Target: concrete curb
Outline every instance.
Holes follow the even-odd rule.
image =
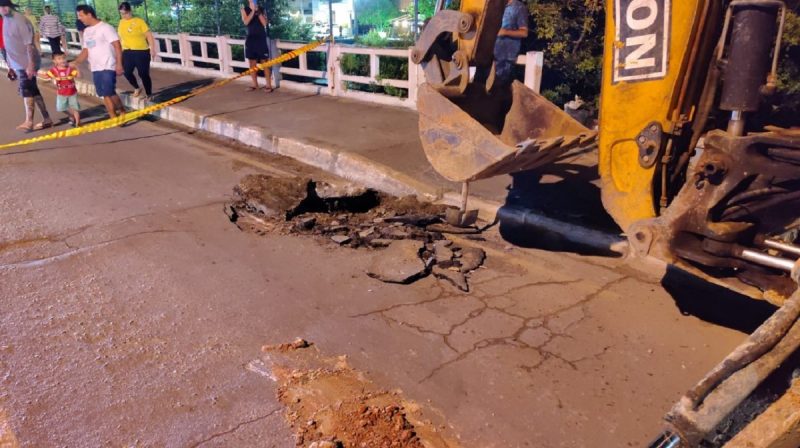
[[[263,129],[255,126],[245,126],[235,121],[212,115],[204,115],[186,107],[176,105],[157,111],[154,115],[161,119],[193,129],[208,132],[271,153],[285,156],[343,178],[395,196],[416,195],[427,200],[459,207],[461,200],[460,192],[444,191],[440,188],[420,181],[406,174],[357,154],[313,145],[298,140],[272,135]],[[578,226],[514,207],[506,207],[500,202],[471,197],[469,203],[470,208],[478,209],[480,217],[488,222],[493,222],[497,218],[530,228],[531,232],[545,230],[562,236],[565,240],[581,245],[622,254],[627,254],[627,241],[618,235]],[[126,107],[139,110],[150,104],[140,98],[133,98],[125,94],[120,94]],[[80,95],[97,97],[93,83],[77,79],[76,85]],[[0,68],[6,69],[5,64],[0,60]]]

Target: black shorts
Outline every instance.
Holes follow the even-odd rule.
[[[247,36],[245,43],[245,57],[247,60],[266,61],[269,57],[269,52],[266,35],[258,35],[256,36]]]
[[[23,98],[28,98],[38,96],[42,95],[41,94],[38,88],[37,80],[35,74],[33,78],[29,78],[27,73],[24,69],[17,72],[19,93]]]

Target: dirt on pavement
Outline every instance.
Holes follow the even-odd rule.
[[[264,357],[251,362],[248,368],[272,379],[278,383],[278,398],[286,407],[286,419],[294,431],[297,446],[313,448],[454,448],[459,445],[445,434],[443,425],[438,427],[425,417],[432,410],[425,410],[419,405],[404,398],[401,391],[388,391],[378,388],[362,373],[350,367],[345,356],[330,358],[323,357],[314,345],[302,339],[298,339],[291,343],[262,346]]]

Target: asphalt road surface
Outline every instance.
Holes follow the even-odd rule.
[[[0,434],[25,446],[249,446],[292,447],[295,443],[270,379],[246,369],[247,363],[261,355],[261,346],[306,338],[328,356],[347,355],[350,363],[386,389],[401,389],[407,397],[437,412],[464,447],[534,447],[641,446],[659,431],[661,418],[674,401],[757,325],[769,309],[682,276],[635,268],[623,260],[510,247],[490,232],[487,264],[473,276],[474,290],[466,295],[431,277],[407,286],[381,283],[363,273],[377,251],[344,249],[305,237],[243,233],[222,212],[236,182],[247,173],[315,172],[283,159],[251,153],[162,124],[141,121],[126,128],[0,152]],[[13,127],[22,120],[22,104],[12,83],[0,82],[0,142],[22,137]],[[47,90],[47,104],[54,106],[54,96]]]

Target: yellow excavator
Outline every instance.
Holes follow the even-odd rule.
[[[787,6],[778,0],[607,0],[599,133],[588,129],[518,81],[506,86],[495,82],[493,50],[507,0],[461,0],[458,11],[444,8],[440,0],[435,13],[412,48],[412,60],[423,67],[426,81],[418,91],[420,136],[428,161],[444,178],[464,184],[465,199],[471,181],[543,167],[571,151],[597,148],[603,206],[627,236],[632,256],[652,256],[714,283],[778,306],[779,310],[693,388],[666,415],[667,430],[651,445],[655,447],[700,446],[713,431],[741,410],[742,403],[800,347],[800,247],[794,241],[800,222],[800,129],[766,125],[765,105],[776,90],[778,62]],[[749,423],[724,446],[800,447],[800,385],[798,381],[749,416]]]

